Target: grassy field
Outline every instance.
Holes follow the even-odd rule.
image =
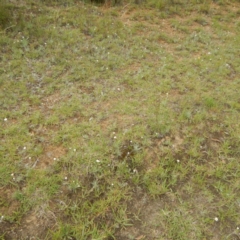
[[[240,1],[203,1],[195,5],[166,4],[162,1],[151,1],[140,4],[124,3],[114,6],[109,4],[99,5],[70,1],[54,2],[25,0],[0,5],[0,137],[0,239],[31,239],[122,240],[182,240],[191,239],[240,240],[240,34]]]

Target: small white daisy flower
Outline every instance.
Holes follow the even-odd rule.
[[[214,221],[218,222],[219,220],[217,216],[216,218],[215,216]]]
[[[4,118],[5,123],[8,119],[6,118]]]

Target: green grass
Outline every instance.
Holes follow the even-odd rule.
[[[115,5],[68,1],[41,1],[37,2],[25,1],[17,4],[5,2],[0,4],[0,89],[1,106],[0,117],[0,239],[7,239],[84,239],[238,239],[240,235],[240,180],[239,157],[240,131],[239,116],[240,106],[239,89],[240,85],[239,34],[239,1],[190,1],[145,1],[140,4],[120,2]]]

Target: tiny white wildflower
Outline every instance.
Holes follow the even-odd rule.
[[[54,161],[58,160],[56,159],[58,158],[53,158]]]
[[[114,139],[118,138],[116,137],[118,136],[114,136]]]
[[[178,164],[180,161],[178,158],[177,160]]]
[[[67,176],[63,179],[67,180],[69,178]]]
[[[23,150],[26,150],[26,147],[24,145]]]
[[[98,159],[95,161],[98,163],[100,163],[100,160]]]
[[[14,176],[14,173],[11,173],[11,176]]]
[[[210,53],[212,52],[208,52],[208,55],[212,54]]]
[[[27,158],[30,160],[31,160],[31,157]]]
[[[73,149],[74,152],[76,152],[76,149]]]
[[[113,182],[111,185],[114,186]]]
[[[117,88],[118,91],[120,91],[120,88]]]
[[[5,123],[8,119],[6,118],[4,118]]]
[[[215,217],[214,219],[217,223],[219,221],[218,217]]]
[[[137,169],[135,169],[134,168],[133,173],[138,173]]]
[[[237,228],[238,231],[240,228],[238,227]]]

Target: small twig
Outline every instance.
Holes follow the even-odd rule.
[[[3,30],[4,32],[9,29],[17,25],[12,25],[8,27]]]
[[[33,165],[32,168],[35,168],[39,160],[38,158]]]
[[[125,5],[122,10],[123,10],[131,3],[129,3]]]
[[[123,7],[122,12],[123,12],[121,16],[122,18],[128,10],[128,9],[124,11],[123,10],[130,4],[127,4]]]
[[[240,238],[240,236],[235,232],[231,233],[225,238],[227,239],[232,236],[234,236],[238,238],[239,240]]]

